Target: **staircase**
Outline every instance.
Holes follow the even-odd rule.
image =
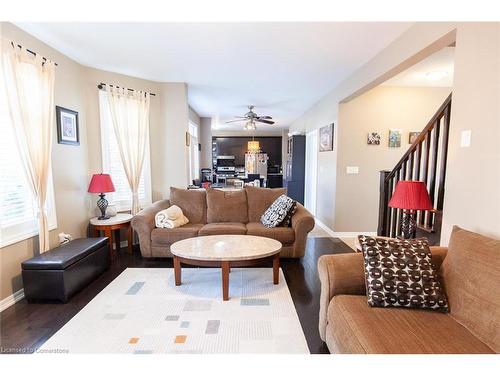
[[[402,210],[388,207],[388,203],[399,180],[418,180],[426,183],[435,211],[419,211],[416,218],[417,224],[417,237],[427,237],[431,245],[439,244],[445,188],[446,167],[452,97],[451,93],[414,142],[396,165],[392,171],[380,171],[380,194],[378,232],[378,236],[396,237],[401,235],[400,219],[402,214]]]

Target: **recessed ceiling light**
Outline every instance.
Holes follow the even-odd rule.
[[[448,74],[448,72],[444,71],[430,71],[425,74],[426,78],[432,81],[437,81],[447,76]]]

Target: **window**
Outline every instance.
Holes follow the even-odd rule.
[[[106,91],[99,91],[100,116],[101,128],[101,137],[102,165],[103,173],[110,173],[115,188],[115,192],[106,194],[106,199],[111,203],[115,204],[118,211],[125,211],[131,209],[132,201],[132,194],[123,166],[117,141],[113,127],[112,120]],[[146,153],[139,186],[139,200],[142,208],[152,203],[151,191],[150,162],[150,156],[149,139],[146,148]]]
[[[196,124],[189,122],[189,134],[190,138],[189,155],[189,184],[191,184],[194,179],[199,179],[199,159],[198,132],[198,128]]]
[[[23,168],[11,122],[5,89],[3,82],[0,88],[0,248],[34,236],[38,235],[38,208],[30,190]],[[52,177],[50,174],[46,208],[50,230],[55,229],[57,225],[53,189]]]

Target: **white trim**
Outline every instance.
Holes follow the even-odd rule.
[[[5,310],[19,301],[24,298],[24,289],[20,289],[11,295],[0,301],[0,312],[4,311]]]
[[[377,236],[377,233],[375,232],[334,232],[336,238],[337,237],[350,237],[355,238],[360,235],[371,236]]]
[[[324,230],[332,237],[335,237],[335,232],[332,230],[317,218],[315,216],[315,224],[317,225]]]
[[[332,237],[351,237],[355,238],[359,235],[373,236],[377,236],[377,232],[336,232],[331,229],[325,224],[319,220],[320,219],[315,218],[315,222],[318,226],[324,230]]]

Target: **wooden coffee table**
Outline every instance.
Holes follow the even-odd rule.
[[[222,270],[222,279],[223,301],[229,300],[229,274],[231,267],[241,267],[258,265],[267,262],[272,261],[273,265],[273,284],[279,284],[279,253],[283,247],[280,242],[273,239],[263,237],[246,235],[214,235],[210,236],[195,237],[179,241],[172,244],[170,250],[173,255],[175,280],[175,286],[181,285],[181,263],[192,265],[207,267],[220,267]]]

